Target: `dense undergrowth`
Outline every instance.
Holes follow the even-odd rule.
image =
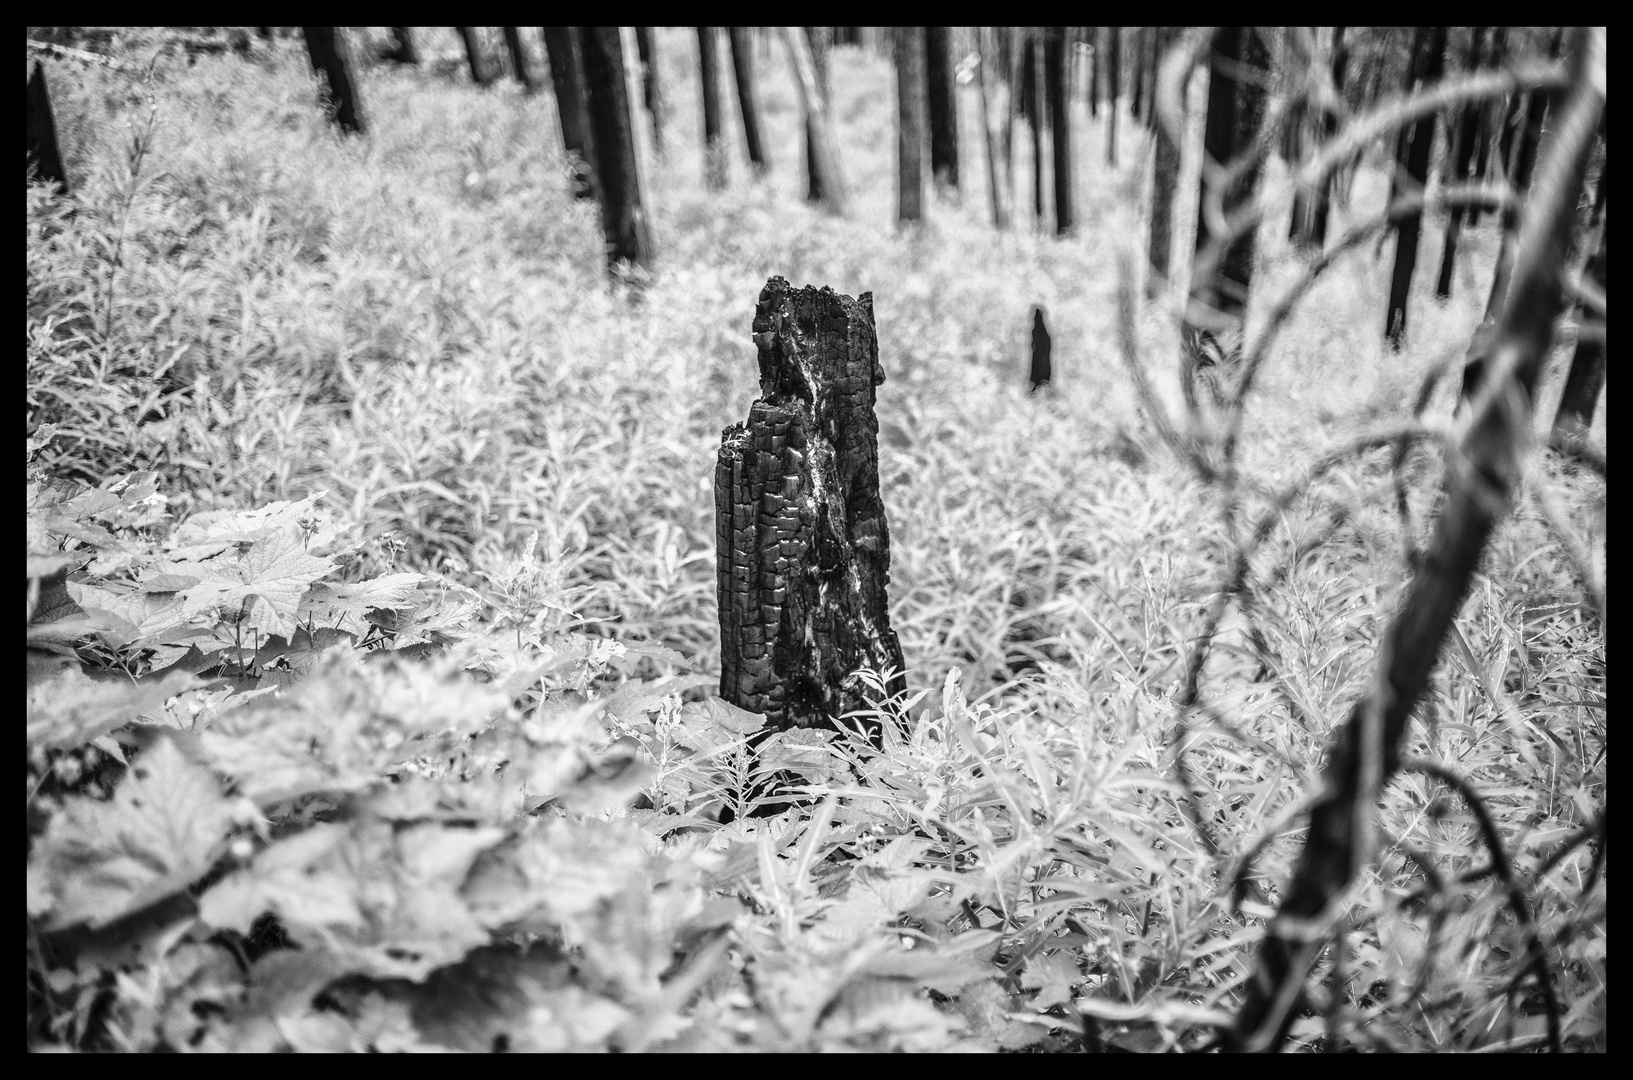
[[[570,197],[551,100],[376,67],[364,84],[372,135],[346,142],[324,125],[302,53],[288,45],[256,59],[127,56],[131,70],[54,66],[49,74],[75,197],[28,192],[30,1035],[32,1045],[130,1048],[1198,1048],[1228,1019],[1268,908],[1231,899],[1232,860],[1263,840],[1250,871],[1273,898],[1297,849],[1296,806],[1315,780],[1327,734],[1366,684],[1378,635],[1433,510],[1440,463],[1426,450],[1407,460],[1404,526],[1387,449],[1347,456],[1296,502],[1257,560],[1252,618],[1227,616],[1202,681],[1213,724],[1186,736],[1186,774],[1223,850],[1211,856],[1185,821],[1175,767],[1173,694],[1230,563],[1214,495],[1150,435],[1116,351],[1119,256],[1139,234],[1139,169],[1086,162],[1080,238],[993,233],[975,167],[961,205],[940,201],[923,231],[895,233],[889,68],[855,49],[835,52],[836,113],[853,214],[836,222],[800,201],[797,104],[778,55],[761,72],[774,173],[718,194],[703,191],[689,47],[659,35],[674,110],[664,162],[648,186],[660,263],[649,277],[606,284],[591,208]],[[1524,935],[1542,938],[1569,1048],[1604,1048],[1604,883],[1593,847],[1565,843],[1604,812],[1603,629],[1581,586],[1602,579],[1603,486],[1548,459],[1486,558],[1409,749],[1462,774],[1482,801],[1473,808],[1420,772],[1398,777],[1384,799],[1378,860],[1354,889],[1300,1046],[1417,1049],[1538,1045],[1546,1010],[1526,976]],[[748,321],[769,275],[875,295],[882,358],[881,461],[893,543],[893,615],[910,667],[912,736],[875,758],[842,737],[801,735],[746,753],[757,719],[717,702],[711,471],[718,439],[758,392]],[[1410,347],[1398,357],[1376,345],[1387,267],[1361,249],[1319,282],[1273,352],[1244,429],[1244,470],[1267,491],[1358,434],[1406,417],[1425,369],[1460,352],[1481,308],[1496,236],[1477,229],[1452,305],[1414,304]],[[1046,394],[1025,394],[1023,349],[1033,303],[1049,309],[1058,379]],[[1153,304],[1136,327],[1151,378],[1177,403],[1170,315]],[[809,784],[814,802],[778,817],[748,817],[770,770]],[[1265,228],[1257,289],[1277,297],[1303,264]],[[1491,868],[1481,821],[1494,827],[1533,922],[1519,922]],[[1363,168],[1350,216],[1376,213],[1385,183]]]

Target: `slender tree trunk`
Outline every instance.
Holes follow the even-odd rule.
[[[1521,197],[1528,191],[1536,162],[1544,121],[1550,101],[1550,93],[1535,89],[1528,96],[1524,113],[1523,126],[1516,133],[1516,143],[1508,170],[1510,183],[1516,195]],[[1496,268],[1486,310],[1486,319],[1493,318],[1507,291],[1514,269],[1513,263],[1519,218],[1518,199],[1506,206],[1502,213],[1503,238],[1500,244]],[[1555,35],[1549,51],[1551,57],[1557,57],[1564,33],[1562,27]]]
[[[1044,47],[1041,28],[1027,28],[1026,59],[1026,85],[1028,93],[1033,155],[1033,186],[1035,223],[1039,231],[1046,230],[1048,222],[1048,198],[1046,140],[1049,124],[1048,96],[1044,74]]]
[[[314,72],[321,74],[325,82],[324,107],[331,120],[346,133],[364,134],[366,129],[357,81],[354,75],[349,45],[341,27],[303,27],[302,31]]]
[[[897,27],[896,31],[898,102],[898,221],[904,223],[921,221],[923,216],[923,147],[926,108],[924,98],[925,76],[924,38],[918,27]]]
[[[1052,119],[1054,185],[1056,232],[1061,235],[1069,233],[1074,225],[1073,166],[1071,155],[1070,113],[1066,79],[1066,59],[1067,27],[1053,27],[1048,30],[1046,41],[1046,70],[1047,100]]]
[[[1457,135],[1452,171],[1452,182],[1460,185],[1468,182],[1478,137],[1480,110],[1474,104],[1464,105],[1456,115]],[[1459,241],[1464,212],[1462,206],[1454,206],[1450,211],[1443,239],[1443,253],[1434,295],[1438,300],[1447,300],[1451,298],[1457,246]],[[1484,27],[1472,27],[1467,65],[1467,69],[1471,74],[1477,72],[1481,66]]]
[[[1102,68],[1102,52],[1099,39],[1101,28],[1089,26],[1086,30],[1089,47],[1087,89],[1087,97],[1090,118],[1098,116],[1100,90],[1099,85]]]
[[[1480,106],[1479,135],[1473,165],[1474,178],[1483,182],[1495,171],[1494,157],[1497,152],[1499,118],[1504,112],[1504,100],[1497,98]],[[1500,69],[1506,61],[1508,27],[1492,27],[1489,52],[1489,66],[1493,69]],[[1484,210],[1477,206],[1468,208],[1466,214],[1468,226],[1473,227],[1478,225]]]
[[[27,85],[27,113],[26,117],[27,165],[35,181],[55,184],[61,193],[67,195],[70,190],[60,153],[53,113],[42,65],[35,61]]]
[[[837,143],[832,135],[831,116],[831,93],[830,89],[828,27],[804,27],[804,37],[825,115],[829,116],[829,144],[837,156]],[[811,202],[828,202],[821,170],[811,164],[817,159],[816,148],[817,134],[814,127],[813,113],[807,108],[806,115],[805,157],[807,182],[806,199]]]
[[[479,86],[486,87],[492,80],[492,76],[484,57],[480,35],[476,27],[455,27],[458,33],[463,40],[473,81]]]
[[[783,37],[790,56],[802,109],[806,117],[807,151],[807,168],[810,180],[809,188],[818,192],[818,198],[833,215],[842,216],[846,209],[846,194],[826,91],[820,82],[805,28],[784,27]]]
[[[1214,38],[1213,59],[1208,92],[1204,148],[1207,159],[1223,167],[1251,146],[1263,121],[1266,94],[1263,77],[1268,70],[1268,57],[1262,40],[1252,27],[1219,27]],[[1227,355],[1237,352],[1251,288],[1255,248],[1255,235],[1252,229],[1229,244],[1211,271],[1204,258],[1214,240],[1206,205],[1209,195],[1205,178],[1199,208],[1190,298],[1192,308],[1210,309],[1225,319],[1197,320],[1198,312],[1188,311],[1185,322],[1188,332],[1218,337],[1210,322],[1229,332],[1230,340],[1221,342]],[[1234,186],[1220,193],[1224,217],[1229,220],[1255,199],[1259,170],[1254,167]],[[1260,78],[1237,79],[1237,71],[1245,71]]]
[[[768,154],[761,138],[759,118],[754,82],[753,59],[749,27],[729,27],[729,37],[734,74],[749,159],[756,174],[762,176],[770,171]]]
[[[1022,90],[1024,83],[1024,50],[1012,27],[998,27],[996,31],[997,42],[1008,92],[1008,107],[1002,131],[1004,137],[1003,152],[1006,171],[1005,186],[1010,196],[1009,207],[1012,217],[1019,209],[1020,203],[1015,184],[1013,141],[1018,119],[1022,118]]]
[[[1133,29],[1130,42],[1132,58],[1130,80],[1132,98],[1131,103],[1131,118],[1143,122],[1146,110],[1145,103],[1145,90],[1147,59],[1146,50],[1150,28],[1137,27]]]
[[[725,140],[723,110],[720,98],[720,67],[718,27],[697,27],[699,47],[705,142],[705,180],[709,190],[722,190],[728,185],[729,153]]]
[[[653,253],[641,192],[638,162],[619,27],[576,27],[582,63],[586,110],[589,119],[608,264],[615,271],[622,262],[645,268],[652,265]]]
[[[1580,435],[1591,424],[1605,381],[1605,360],[1604,321],[1597,323],[1597,333],[1590,333],[1585,309],[1578,304],[1579,332],[1563,392],[1553,423],[1554,433],[1565,436]],[[1584,271],[1584,277],[1602,292],[1606,288],[1605,177],[1601,170],[1591,223],[1598,231],[1595,249]]]
[[[1304,156],[1307,131],[1310,124],[1310,112],[1304,100],[1299,100],[1290,111],[1284,130],[1286,136],[1283,153],[1290,172],[1295,173]],[[1308,189],[1301,187],[1295,193],[1289,228],[1289,240],[1296,247],[1309,247],[1312,230],[1314,202]],[[1313,38],[1316,29],[1312,26],[1309,30]],[[1289,28],[1284,32],[1289,35],[1295,32]]]
[[[1312,216],[1312,224],[1309,239],[1310,245],[1319,250],[1324,249],[1327,235],[1331,204],[1336,178],[1330,175],[1318,190]],[[1344,26],[1334,26],[1331,57],[1331,73],[1335,90],[1342,96],[1347,67],[1348,55],[1344,45]],[[1330,142],[1336,135],[1338,128],[1338,117],[1335,111],[1327,110],[1324,117],[1323,126],[1326,141]]]
[[[1406,330],[1411,281],[1414,275],[1423,214],[1419,211],[1404,218],[1396,225],[1397,243],[1384,335],[1392,350],[1401,350]],[[1422,192],[1427,186],[1431,153],[1435,137],[1436,113],[1427,113],[1413,125],[1403,159],[1397,162],[1397,173],[1402,170],[1411,183],[1413,192]],[[1414,75],[1407,92],[1440,80],[1447,36],[1447,27],[1420,28],[1415,36],[1412,66]]]
[[[665,105],[662,92],[662,83],[658,67],[657,52],[651,27],[636,27],[636,38],[643,71],[643,101],[651,119],[655,157],[661,160],[665,156],[663,138]]]
[[[1148,295],[1155,297],[1167,286],[1171,263],[1173,206],[1182,162],[1182,150],[1163,123],[1153,123],[1153,137],[1155,141],[1154,168],[1148,247],[1148,256],[1151,266],[1147,284]],[[1172,27],[1155,28],[1154,36],[1159,55],[1169,47],[1177,32]],[[1151,104],[1155,114],[1154,93]]]
[[[1009,141],[1008,134],[1002,130],[1010,114],[1008,104],[1009,91],[1003,80],[996,73],[999,67],[999,51],[996,47],[996,36],[994,28],[978,27],[978,48],[981,58],[977,69],[988,170],[988,181],[994,227],[1000,230],[1008,229],[1010,222],[1009,163],[1006,159]]]
[[[503,27],[503,33],[515,77],[524,87],[526,93],[530,95],[537,91],[538,86],[531,72],[526,50],[521,38],[518,27]]]
[[[951,52],[952,27],[926,27],[926,64],[927,96],[932,174],[937,188],[950,189],[956,194],[959,184],[957,101]]]
[[[413,28],[409,27],[389,27],[392,39],[391,44],[380,54],[382,59],[401,64],[416,65],[420,62],[413,35]]]
[[[564,148],[572,165],[574,194],[579,199],[598,198],[595,188],[594,150],[583,75],[580,37],[570,27],[542,27],[561,128]]]
[[[1117,164],[1118,103],[1121,89],[1121,54],[1120,27],[1107,27],[1108,63],[1108,88],[1106,101],[1108,113],[1107,164],[1114,168]]]

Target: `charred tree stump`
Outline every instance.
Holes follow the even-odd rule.
[[[1032,344],[1029,378],[1033,392],[1049,383],[1052,375],[1052,338],[1046,326],[1042,307],[1034,306],[1033,313]]]
[[[852,300],[827,288],[794,289],[783,277],[772,277],[761,292],[752,326],[760,367],[761,398],[753,403],[747,423],[725,428],[716,466],[717,579],[722,648],[721,696],[732,705],[767,716],[769,730],[814,727],[839,728],[844,713],[877,705],[853,674],[860,668],[895,669],[887,692],[904,690],[902,651],[888,617],[889,531],[879,490],[876,388],[886,378],[878,357],[871,292]],[[879,723],[861,725],[877,742]]]
[[[69,193],[69,186],[61,157],[49,94],[41,64],[37,61],[33,66],[27,85],[27,162],[37,181],[55,184],[63,194]]]

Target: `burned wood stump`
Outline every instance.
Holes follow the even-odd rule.
[[[875,705],[853,674],[860,668],[895,669],[889,693],[904,689],[902,652],[888,616],[889,531],[879,491],[876,388],[886,378],[878,358],[871,292],[852,300],[827,288],[794,289],[782,277],[772,277],[761,292],[753,325],[763,396],[752,405],[748,421],[725,429],[716,467],[717,575],[722,648],[721,695],[727,702],[768,717],[768,728],[835,727],[843,713]],[[876,739],[878,724],[863,725]]]

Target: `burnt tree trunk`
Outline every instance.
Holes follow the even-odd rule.
[[[1392,350],[1400,351],[1405,336],[1411,282],[1414,275],[1423,214],[1419,211],[1403,218],[1396,227],[1397,242],[1386,317],[1385,339]],[[1426,190],[1431,153],[1435,135],[1436,113],[1424,114],[1412,127],[1401,156],[1396,162],[1397,178],[1403,170],[1414,195]],[[1447,35],[1447,27],[1420,28],[1416,36],[1408,92],[1440,80]]]
[[[1071,152],[1069,100],[1067,94],[1066,27],[1052,27],[1048,29],[1045,53],[1045,81],[1047,88],[1047,103],[1052,122],[1055,211],[1056,233],[1063,235],[1069,233],[1074,225],[1073,183],[1073,166]]]
[[[782,277],[772,277],[760,294],[752,326],[760,368],[761,397],[752,405],[747,422],[725,429],[716,465],[717,579],[722,661],[721,697],[733,705],[766,716],[769,729],[839,727],[844,713],[877,705],[853,676],[858,669],[895,670],[888,692],[904,689],[902,651],[888,618],[889,531],[879,490],[875,389],[883,382],[870,292],[853,300],[826,288],[793,289]],[[878,722],[863,725],[876,738]]]
[[[1045,107],[1042,51],[1035,28],[1021,28],[1020,33],[1024,34],[1024,44],[1020,50],[1022,67],[1019,95],[1022,114],[1028,123],[1031,134],[1033,167],[1032,171],[1033,201],[1035,221],[1039,229],[1043,228],[1046,218],[1044,134],[1046,127],[1044,113]]]
[[[729,165],[728,151],[724,135],[723,111],[720,92],[720,61],[717,28],[699,26],[697,30],[699,48],[705,142],[705,180],[709,190],[721,190],[727,186]]]
[[[1153,123],[1153,137],[1156,143],[1154,158],[1153,182],[1148,243],[1148,258],[1151,268],[1148,280],[1147,294],[1155,298],[1166,286],[1171,264],[1173,206],[1181,167],[1181,148],[1165,124],[1156,118]],[[1154,30],[1157,37],[1158,62],[1177,34],[1173,28],[1163,27]],[[1156,114],[1154,91],[1151,112]],[[1181,100],[1183,106],[1184,93],[1182,85]]]
[[[464,44],[470,71],[474,82],[479,86],[486,87],[492,80],[492,75],[483,55],[482,44],[476,27],[455,27]]]
[[[1326,241],[1333,191],[1337,181],[1335,174],[1328,176],[1317,191],[1308,243],[1312,248],[1323,249]],[[1343,42],[1345,26],[1334,26],[1331,50],[1331,74],[1335,91],[1342,97],[1348,61],[1348,55]],[[1330,143],[1336,135],[1338,128],[1338,114],[1330,109],[1325,112],[1323,126],[1326,142]]]
[[[977,70],[988,173],[989,194],[994,226],[1001,231],[1009,227],[1011,204],[1009,182],[1012,175],[1009,158],[1009,133],[1006,127],[1010,124],[1009,88],[1001,74],[999,54],[992,28],[978,27],[977,31],[980,60]]]
[[[1524,196],[1529,189],[1537,158],[1544,120],[1551,99],[1547,91],[1537,89],[1531,91],[1525,104],[1523,126],[1515,134],[1517,138],[1511,157],[1505,153],[1510,183],[1516,196]],[[1486,310],[1486,319],[1494,317],[1507,291],[1514,269],[1513,261],[1519,218],[1519,208],[1517,199],[1504,208],[1501,219],[1503,234],[1499,249],[1496,268]],[[1557,57],[1564,33],[1561,27],[1550,46],[1550,57]]]
[[[321,74],[325,81],[324,106],[331,120],[345,132],[363,134],[365,126],[358,88],[346,40],[341,30],[335,27],[302,27],[303,35],[314,72]]]
[[[951,27],[927,27],[925,57],[927,97],[932,175],[936,186],[956,192],[959,187],[957,101],[951,52]]]
[[[1481,107],[1478,139],[1473,166],[1474,179],[1485,181],[1495,168],[1494,157],[1497,138],[1497,126],[1504,109],[1503,99],[1499,97]],[[1488,57],[1488,66],[1495,70],[1501,68],[1506,60],[1507,46],[1507,26],[1492,27]],[[1467,211],[1467,223],[1472,227],[1478,225],[1483,210],[1478,206],[1470,206]]]
[[[810,56],[814,81],[822,106],[821,115],[828,116],[828,106],[831,102],[829,74],[829,48],[828,35],[830,27],[804,27],[804,41]],[[829,198],[826,181],[818,164],[817,149],[818,134],[816,114],[808,105],[806,109],[806,199],[810,202],[829,202],[831,208],[839,205]],[[788,43],[791,50],[798,50],[791,37]],[[830,140],[837,154],[837,144]]]
[[[896,27],[898,107],[898,222],[919,222],[923,216],[923,148],[925,117],[924,86],[924,38],[916,27]]]
[[[1034,305],[1029,376],[1031,389],[1035,391],[1050,382],[1052,375],[1052,338],[1047,328],[1042,308]]]
[[[651,119],[654,150],[657,157],[661,159],[664,155],[663,133],[664,107],[661,81],[657,63],[657,53],[651,27],[636,27],[636,37],[639,55],[643,70],[643,101]]]
[[[1477,143],[1481,111],[1475,104],[1467,104],[1457,115],[1457,136],[1452,165],[1452,183],[1462,185],[1469,179]],[[1435,290],[1436,299],[1447,300],[1451,297],[1456,254],[1464,215],[1463,206],[1457,205],[1451,208],[1443,240],[1442,260]],[[1484,27],[1472,27],[1467,68],[1472,75],[1481,67]]]
[[[735,81],[749,159],[756,174],[762,176],[769,172],[770,166],[766,149],[762,142],[754,82],[752,44],[749,27],[728,27],[729,41]]]
[[[1137,27],[1132,31],[1131,44],[1131,118],[1143,122],[1146,116],[1145,93],[1147,66],[1147,50],[1148,38],[1152,28]]]
[[[573,27],[542,27],[552,83],[555,92],[564,148],[573,160],[574,194],[580,199],[597,198],[593,165],[594,149],[586,100],[580,40]]]
[[[42,65],[37,61],[33,66],[27,85],[27,115],[26,120],[27,162],[35,180],[55,184],[63,195],[70,191],[61,157],[51,105]]]
[[[1107,164],[1115,168],[1117,163],[1118,102],[1120,94],[1121,68],[1120,26],[1105,27],[1107,34],[1107,92],[1106,99],[1108,118]]]
[[[1585,431],[1591,422],[1605,383],[1605,358],[1604,321],[1598,322],[1597,333],[1589,333],[1586,310],[1579,307],[1580,321],[1577,340],[1562,395],[1553,423],[1554,433],[1568,436]],[[1597,243],[1583,276],[1603,292],[1606,286],[1605,205],[1606,180],[1602,171],[1594,204],[1593,223],[1598,229]]]
[[[592,160],[599,197],[608,265],[615,270],[622,262],[644,267],[651,266],[653,252],[641,194],[634,126],[619,27],[576,27],[582,61],[587,115],[591,130]]]
[[[521,39],[518,27],[502,27],[503,34],[511,60],[514,76],[523,86],[527,94],[536,93],[537,84],[532,75],[528,61],[526,50]]]
[[[1090,118],[1098,116],[1099,100],[1099,82],[1103,66],[1101,62],[1101,51],[1099,43],[1099,32],[1101,28],[1095,27],[1085,28],[1089,50],[1086,94]]]
[[[391,44],[380,52],[381,59],[407,65],[417,65],[420,61],[413,37],[413,27],[390,27]]]

